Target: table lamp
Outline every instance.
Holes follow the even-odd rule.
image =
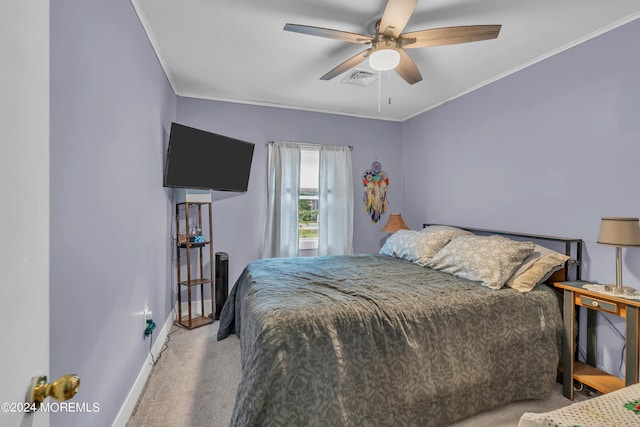
[[[640,225],[639,218],[602,217],[598,236],[597,243],[616,247],[616,283],[615,288],[610,289],[612,292],[622,294],[630,292],[635,292],[635,289],[622,286],[622,258],[621,253],[622,247],[640,247]]]
[[[404,229],[409,229],[409,228],[404,221],[400,213],[391,213],[387,222],[381,230],[382,232],[389,233],[394,233],[399,230]]]

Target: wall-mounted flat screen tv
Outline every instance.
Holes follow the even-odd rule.
[[[176,123],[172,123],[170,134],[167,159],[164,178],[164,187],[171,187],[243,192],[247,191],[254,149],[254,144],[225,136],[197,129]]]

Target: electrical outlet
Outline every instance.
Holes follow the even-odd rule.
[[[145,306],[144,315],[145,324],[144,327],[144,333],[145,337],[146,337],[150,336],[153,330],[155,329],[156,325],[152,318],[152,311]]]
[[[152,319],[152,313],[150,309],[145,305],[144,312],[143,310],[144,325],[146,329],[147,321],[147,320]]]

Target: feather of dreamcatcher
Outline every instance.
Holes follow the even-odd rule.
[[[387,186],[385,182],[384,181],[380,181],[379,190],[379,200],[381,201],[380,206],[380,213],[382,214],[386,212],[387,204],[387,200],[386,196],[387,190]]]

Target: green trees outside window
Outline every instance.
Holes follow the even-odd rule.
[[[305,193],[301,193],[299,201],[298,217],[299,227],[299,238],[305,238],[318,237],[318,223],[317,194]]]

